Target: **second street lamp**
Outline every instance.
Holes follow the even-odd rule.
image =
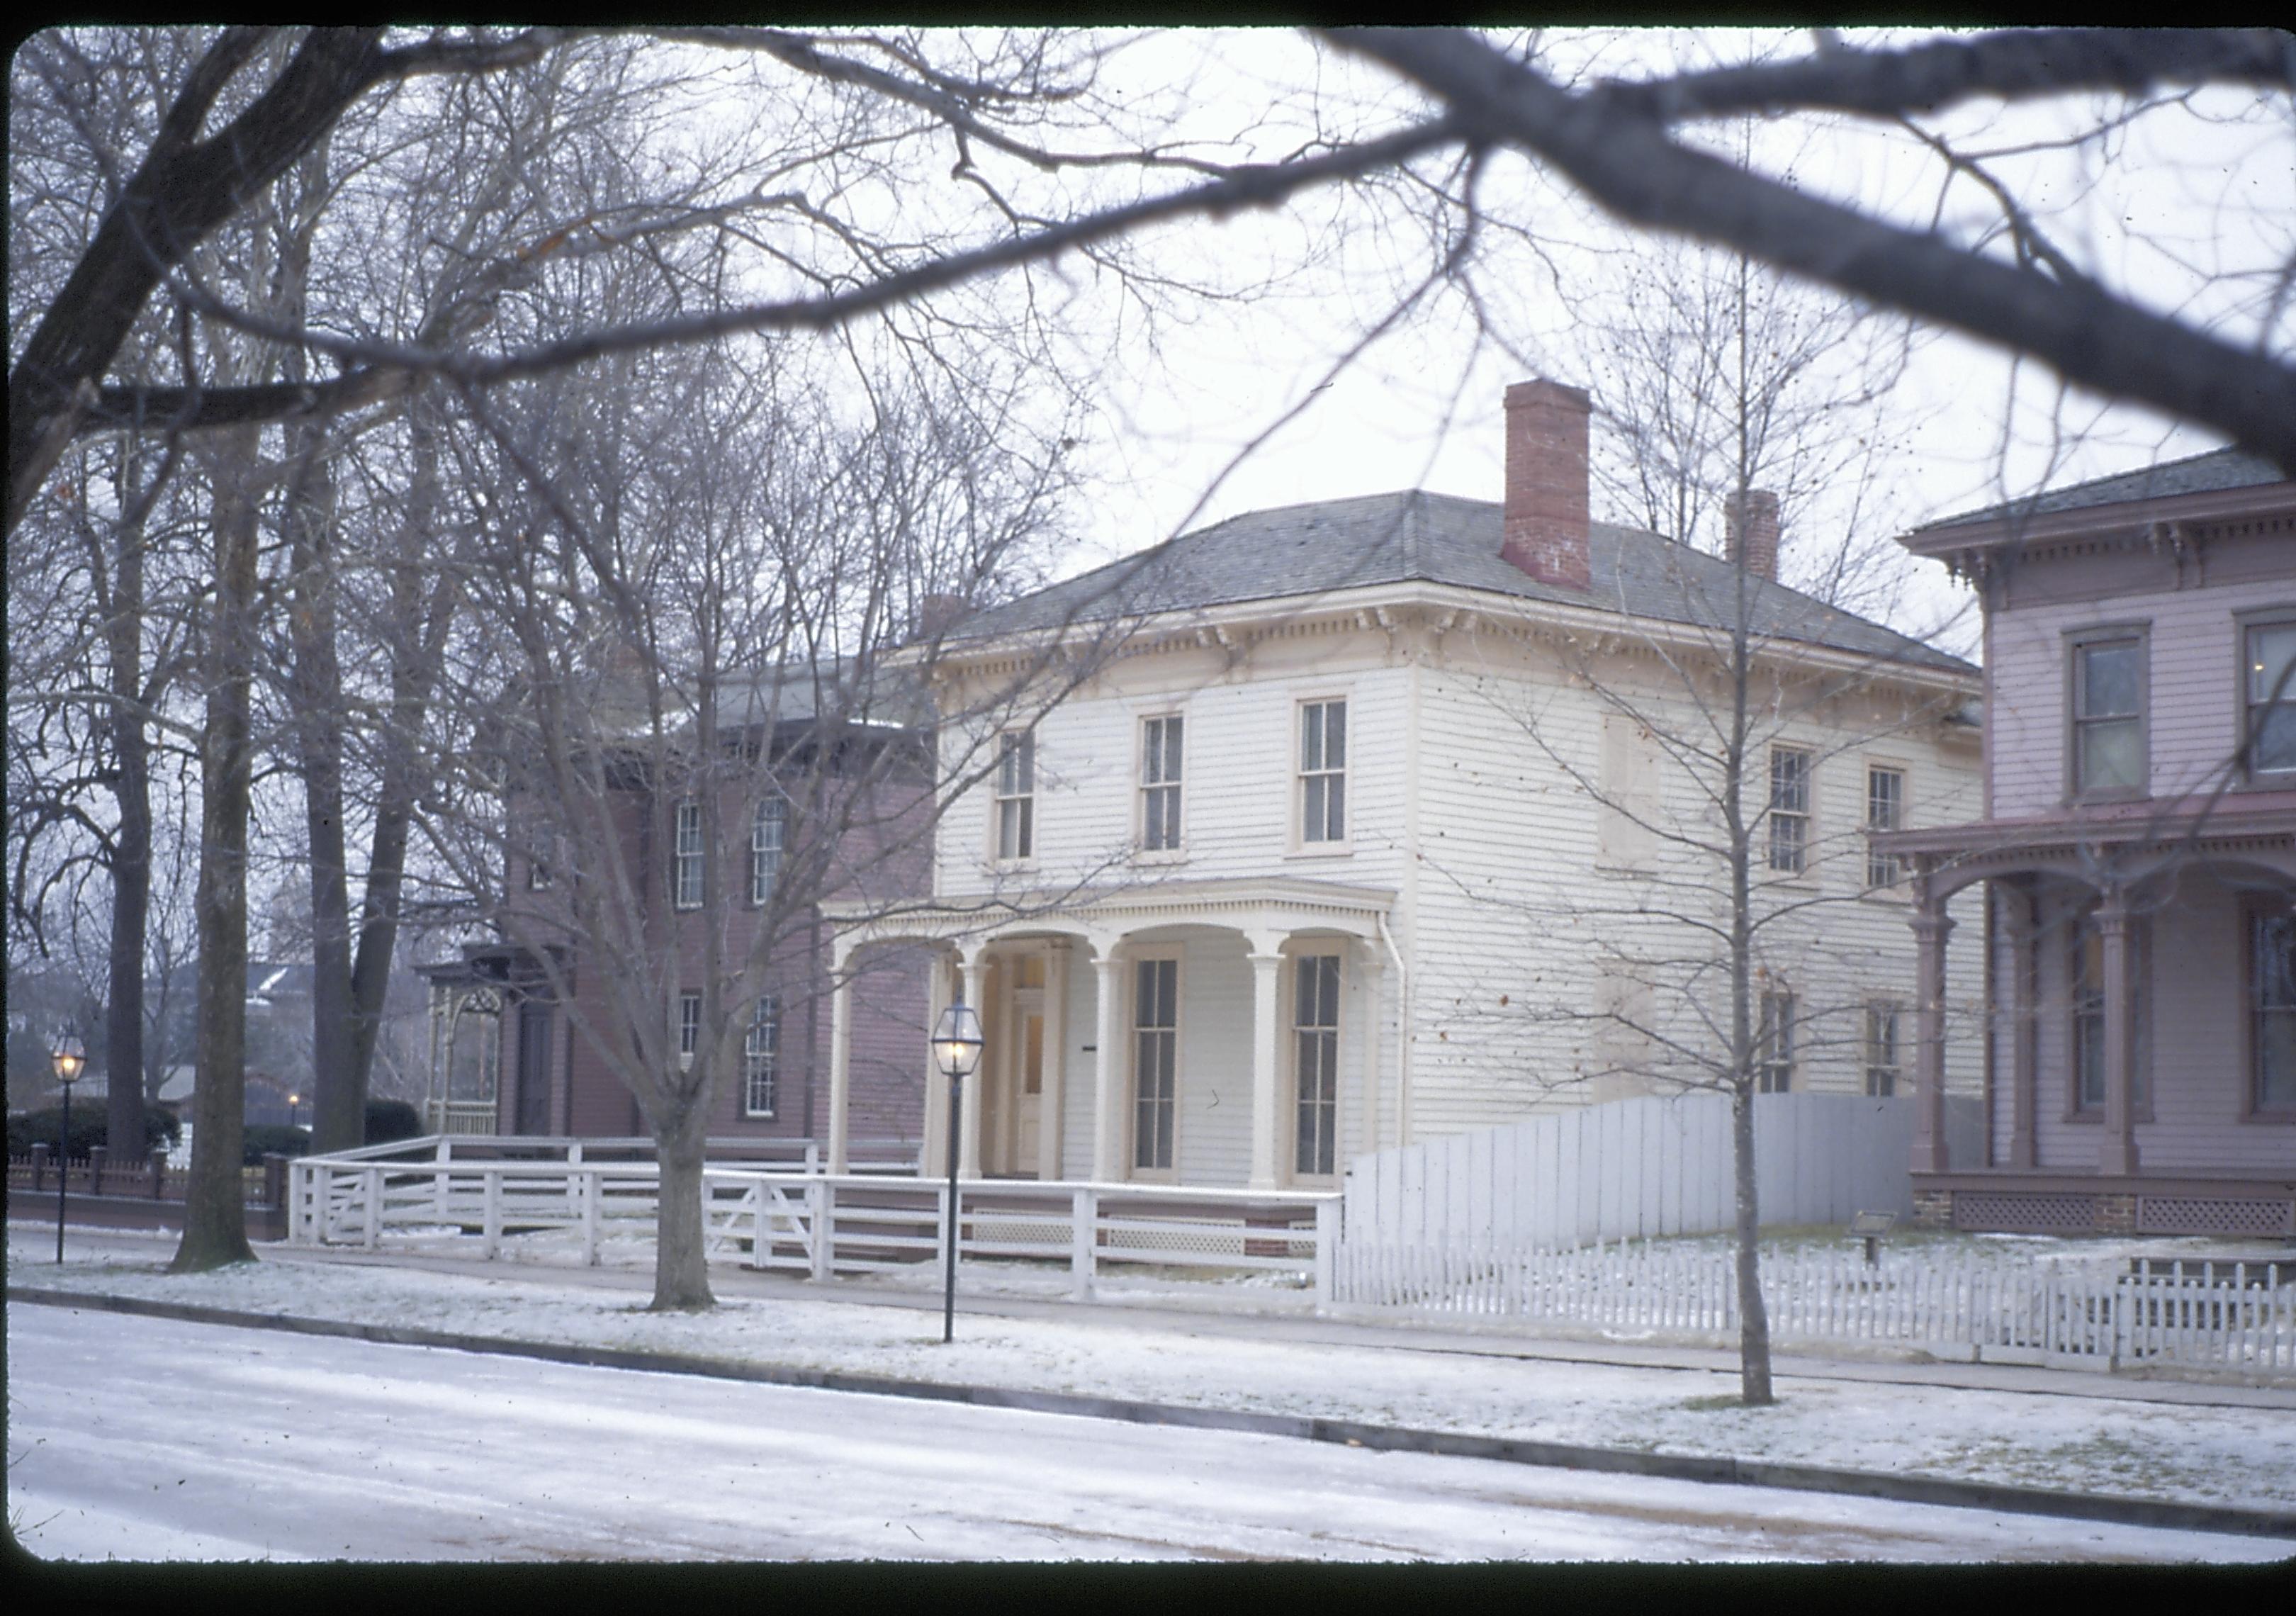
[[[953,1341],[954,1291],[958,1230],[957,1202],[962,1084],[977,1068],[984,1042],[977,1013],[960,998],[943,1011],[931,1041],[936,1062],[949,1081],[947,1123],[947,1202],[945,1253],[944,1344]]]
[[[58,1149],[59,1188],[56,1260],[60,1266],[63,1261],[70,1154],[70,1109],[71,1088],[86,1067],[85,1049],[75,1031],[68,1028],[59,1037],[52,1053],[53,1068],[62,1090]]]

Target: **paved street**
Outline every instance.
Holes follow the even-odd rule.
[[[2286,1556],[2288,1544],[1801,1494],[1593,1475],[1422,1455],[1357,1451],[1286,1440],[606,1370],[18,1305],[8,1308],[10,1512],[20,1543],[54,1558],[654,1559],[1543,1559],[2269,1560]]]

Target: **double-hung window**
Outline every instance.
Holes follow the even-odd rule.
[[[689,800],[678,803],[675,811],[675,837],[673,880],[675,906],[682,910],[700,907],[703,896],[704,851],[701,808],[698,801]]]
[[[1775,746],[1770,749],[1770,789],[1768,808],[1768,868],[1786,874],[1801,874],[1805,868],[1808,836],[1810,794],[1810,752],[1798,748]]]
[[[698,1051],[701,1033],[702,1000],[701,994],[688,992],[680,994],[679,1004],[678,1053],[680,1070],[689,1070]]]
[[[2244,628],[2243,754],[2249,778],[2284,785],[2296,782],[2296,620],[2251,624]]]
[[[2141,795],[2148,783],[2144,725],[2145,651],[2143,636],[2131,630],[2078,638],[2072,644],[2070,742],[2072,792],[2076,797]]]
[[[1890,1097],[1896,1093],[1900,1068],[1900,1012],[1898,1005],[1884,1001],[1867,1004],[1865,1014],[1865,1089],[1870,1097]]]
[[[531,830],[526,840],[527,865],[527,886],[529,890],[545,890],[552,886],[554,875],[554,840],[545,831]]]
[[[2249,984],[2252,1054],[2249,1111],[2252,1113],[2280,1117],[2296,1116],[2296,916],[2281,905],[2276,910],[2251,909],[2248,916],[2250,958]]]
[[[1142,727],[1143,749],[1141,772],[1141,847],[1146,851],[1174,851],[1181,846],[1182,781],[1184,719],[1178,715],[1146,718]]]
[[[779,1016],[777,998],[767,995],[757,999],[745,1037],[743,1068],[743,1103],[745,1116],[763,1118],[774,1117],[776,1109]]]
[[[1795,998],[1792,993],[1772,992],[1761,995],[1755,1062],[1755,1086],[1758,1093],[1786,1093],[1792,1089],[1795,1028]]]
[[[1302,702],[1298,767],[1300,836],[1303,844],[1342,843],[1347,838],[1346,804],[1347,704],[1344,699]]]
[[[1168,1170],[1172,1167],[1176,1109],[1177,960],[1166,958],[1136,961],[1134,1011],[1135,1064],[1134,1167],[1140,1169]]]
[[[1029,860],[1033,855],[1034,743],[1032,734],[1009,733],[1000,736],[996,778],[996,857],[1003,861]]]
[[[760,801],[757,807],[750,837],[750,903],[760,907],[769,904],[780,873],[787,820],[787,803],[777,797]]]
[[[1336,956],[1306,956],[1295,960],[1294,1027],[1296,1079],[1296,1136],[1294,1170],[1301,1176],[1328,1176],[1335,1170],[1340,983],[1340,958]]]
[[[1889,832],[1903,829],[1906,776],[1902,769],[1869,765],[1867,774],[1866,826],[1869,832]],[[1870,888],[1893,887],[1902,879],[1903,870],[1897,854],[1869,844],[1867,882]]]

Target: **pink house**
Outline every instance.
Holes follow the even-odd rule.
[[[1923,528],[1900,541],[1975,583],[1985,610],[1984,817],[1971,824],[1874,835],[1914,867],[1921,1109],[1913,1169],[1917,1218],[1964,1229],[2284,1235],[2296,1231],[2296,484],[2271,463],[2230,449],[2084,484]],[[1980,882],[1985,884],[1984,936],[1954,942],[1982,950],[1986,984],[1982,1024],[1949,1025],[1943,992],[1950,894]],[[1986,1083],[1984,1158],[1948,1167],[1941,1079],[1948,1039],[1981,1040]]]

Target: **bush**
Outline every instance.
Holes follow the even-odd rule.
[[[275,1153],[298,1157],[309,1153],[311,1136],[307,1128],[277,1125],[250,1124],[245,1127],[242,1161],[246,1167],[260,1167],[266,1155]]]
[[[7,1119],[8,1154],[12,1158],[28,1157],[35,1143],[54,1149],[62,1117],[61,1106],[37,1112],[12,1113]],[[93,1096],[72,1105],[69,1153],[75,1159],[85,1158],[94,1146],[108,1144],[108,1119],[103,1100]],[[174,1147],[180,1141],[181,1125],[176,1116],[161,1107],[147,1104],[144,1116],[145,1148]]]
[[[404,1100],[369,1099],[365,1106],[364,1143],[373,1144],[420,1136],[423,1131],[421,1117],[414,1106]]]

